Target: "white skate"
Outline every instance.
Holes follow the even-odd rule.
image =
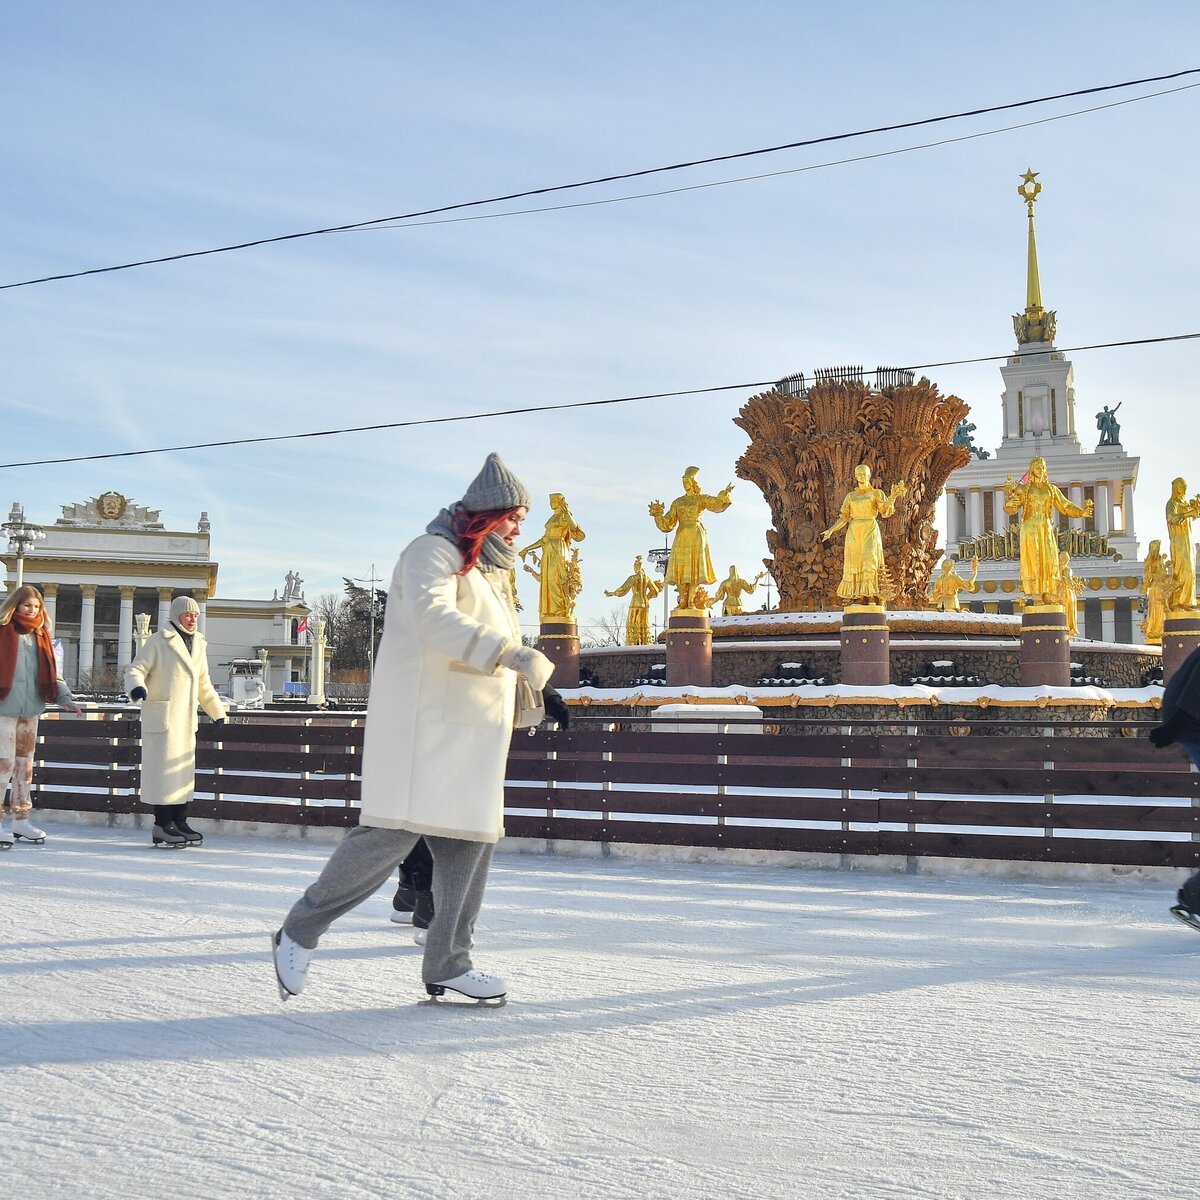
[[[426,983],[426,990],[431,999],[425,1003],[439,1003],[447,990],[452,991],[476,1001],[478,1005],[493,1007],[503,1006],[506,1002],[507,985],[502,978],[489,975],[474,968],[454,978],[436,983]]]
[[[41,845],[45,843],[46,835],[44,831],[34,825],[26,818],[20,818],[13,821],[12,832],[15,839],[27,841],[35,845]]]
[[[281,999],[285,1001],[291,997],[299,995],[303,991],[307,981],[307,972],[313,951],[296,944],[281,928],[271,938],[272,953]]]

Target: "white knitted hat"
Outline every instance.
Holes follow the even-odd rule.
[[[530,495],[525,487],[506,466],[495,452],[488,455],[483,467],[464,494],[461,502],[464,508],[473,513],[512,509],[523,506],[528,508],[531,502]]]
[[[171,603],[169,611],[169,620],[175,624],[185,612],[194,612],[199,613],[199,605],[191,596],[176,596]]]

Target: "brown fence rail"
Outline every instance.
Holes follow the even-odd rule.
[[[952,736],[935,721],[914,729],[908,717],[898,733],[847,732],[831,721],[818,732],[789,732],[786,723],[772,734],[621,731],[601,722],[514,738],[507,771],[505,828],[510,836],[565,840],[747,848],[869,855],[941,856],[1185,867],[1200,865],[1200,775],[1178,748],[1160,752],[1128,726],[1112,728],[1110,737],[1074,737],[1064,724],[1026,736]],[[221,728],[204,724],[198,736],[196,816],[259,822],[343,826],[357,822],[364,720],[361,714],[267,714],[241,715]],[[139,812],[139,727],[137,713],[125,709],[90,713],[86,720],[46,718],[41,724],[35,772],[35,803],[42,808],[118,813]]]

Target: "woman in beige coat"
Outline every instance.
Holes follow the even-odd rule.
[[[227,714],[209,678],[205,638],[197,630],[199,607],[191,597],[179,596],[171,602],[168,625],[149,639],[125,672],[125,686],[130,699],[141,704],[142,745],[141,802],[154,808],[155,818],[152,840],[155,846],[176,848],[202,842],[202,836],[187,823],[187,807],[194,794],[196,737],[199,706],[218,724],[223,723]]]
[[[502,833],[504,773],[517,709],[518,675],[539,692],[548,682],[553,666],[538,650],[522,645],[511,585],[517,538],[529,504],[528,491],[493,453],[457,505],[442,512],[402,554],[394,572],[367,713],[360,822],[339,845],[315,883],[293,907],[273,940],[274,961],[282,999],[302,992],[312,951],[333,920],[361,903],[385,883],[423,835],[433,855],[434,920],[426,937],[422,975],[429,995],[438,997],[448,989],[481,1001],[502,1001],[507,990],[503,980],[473,969],[469,950],[494,845]]]

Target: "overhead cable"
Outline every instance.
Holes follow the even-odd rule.
[[[0,470],[127,458],[208,449],[327,437],[488,419],[511,416],[624,404],[642,401],[697,396],[775,386],[779,377],[774,379],[590,400],[557,403],[438,417],[430,417],[352,427],[184,444],[171,446],[5,463],[0,463]],[[1074,346],[1055,350],[1059,354],[1114,348],[1151,345],[1200,339],[1200,332]],[[909,372],[1006,360],[1013,357],[1012,352],[1002,354],[915,364],[901,367],[885,368],[890,372],[900,371]],[[875,371],[865,371],[863,375],[875,375]]]
[[[778,145],[684,161],[671,164],[597,177],[571,183],[547,186],[384,217],[256,239],[205,249],[159,256],[113,265],[43,276],[0,285],[3,290],[120,271],[230,252],[434,215],[650,176],[896,131],[924,126],[1153,83],[1159,83],[1200,74],[1199,67],[1160,75],[1079,89],[1050,95],[836,134],[804,139]]]

